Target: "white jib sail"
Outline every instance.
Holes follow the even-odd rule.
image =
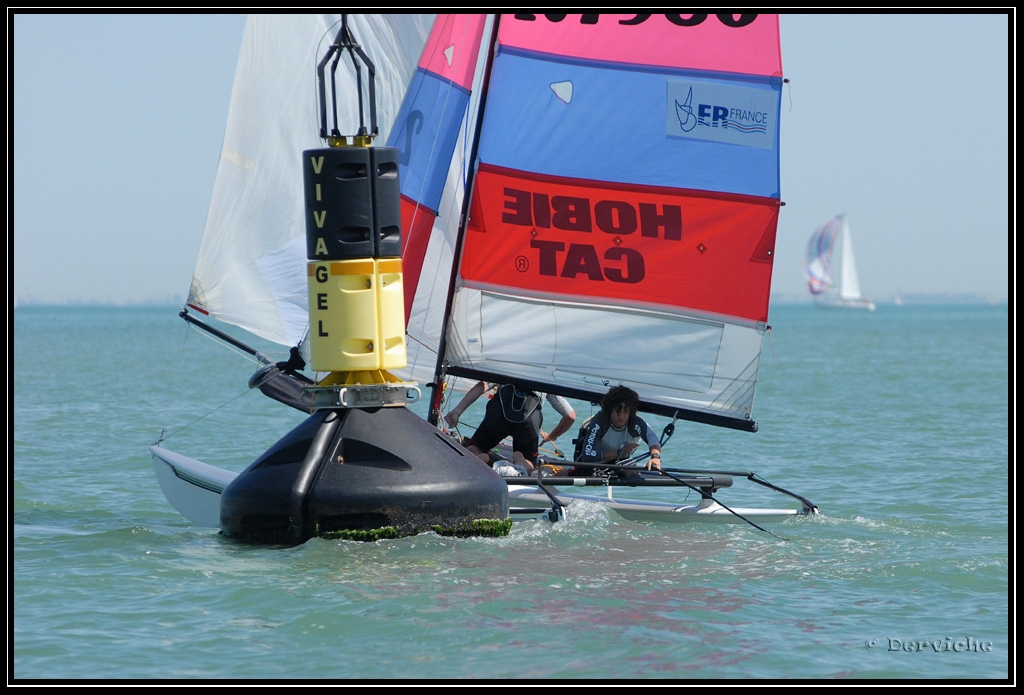
[[[252,15],[246,24],[229,110],[228,122],[206,225],[188,300],[189,306],[285,347],[298,344],[306,333],[308,321],[303,186],[301,151],[325,146],[319,137],[316,64],[338,32],[340,15]],[[349,25],[363,50],[371,57],[377,71],[376,92],[379,144],[384,142],[396,116],[432,22],[432,15],[349,15]],[[338,116],[342,134],[355,134],[358,123],[355,75],[347,58],[340,63],[336,75],[338,95],[352,95],[350,105],[338,99]]]

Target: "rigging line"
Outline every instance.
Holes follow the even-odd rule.
[[[225,347],[248,360],[260,364],[260,360],[256,356],[246,352],[234,345],[223,341],[198,328],[198,326],[190,322],[186,322],[187,329],[183,341],[180,353],[180,360],[184,362],[184,351],[190,335],[196,333],[216,344]],[[159,439],[153,444],[159,444],[165,440],[178,434],[203,419],[229,405],[253,389],[248,387],[246,390],[181,427],[167,434],[166,429],[162,430]]]
[[[226,348],[247,360],[255,364],[260,365],[276,362],[272,357],[282,357],[291,352],[287,353],[280,350],[274,351],[250,353],[231,343],[227,342],[200,329],[195,325],[189,323],[189,328],[193,331],[197,332],[200,336],[218,345]],[[261,356],[268,361],[268,362],[261,361]]]
[[[545,448],[543,447],[539,448],[539,452],[545,452],[543,453],[553,454],[561,460],[565,461],[565,457],[564,453],[557,448],[552,445],[552,449]]]
[[[650,451],[628,458],[615,461],[614,465],[619,466],[636,468],[638,464],[651,456],[651,452]],[[602,467],[608,464],[596,464],[597,466]],[[582,464],[587,462],[578,462]]]
[[[419,346],[420,350],[417,349],[415,358],[411,364],[406,364],[411,374],[419,365],[421,351],[434,356],[436,361],[436,351],[430,346],[426,344],[423,340],[416,338],[409,334],[407,329],[406,336],[406,341],[415,343]]]
[[[674,414],[671,422],[666,425],[659,440],[659,444],[661,448],[664,448],[666,444],[671,438],[675,430],[675,424],[678,419],[678,409]]]
[[[418,344],[418,345],[427,350],[436,353],[436,350],[435,350],[423,340],[412,336],[407,336],[407,339]]]
[[[179,352],[179,367],[185,362],[185,351],[194,327],[190,324],[186,323],[186,330],[183,336],[182,343]],[[168,435],[166,433],[166,428],[162,428],[159,438],[153,445],[160,445]],[[172,432],[171,436],[190,426],[194,423],[189,423],[189,424]]]
[[[492,452],[504,461],[513,461],[506,457],[501,451],[495,450],[503,444],[509,451],[513,451],[512,441],[511,437],[505,437],[495,448]],[[564,454],[555,447],[552,450],[544,447],[538,447],[538,454],[543,453],[556,455],[559,459],[558,463],[570,463],[565,458]],[[547,461],[555,464],[555,460]],[[538,467],[543,464],[534,464]]]
[[[437,385],[441,390],[440,396],[438,399],[438,406],[442,412],[447,412],[450,408],[449,400],[451,396],[450,390],[450,385],[446,379],[441,384]],[[447,428],[447,422],[441,422],[437,425],[443,430]],[[435,383],[428,383],[427,387],[433,387]],[[445,420],[442,416],[441,421]]]
[[[563,452],[555,445],[549,439],[549,443],[551,447],[551,450],[539,448],[539,452],[542,451],[546,451],[549,453],[553,453],[560,459],[564,460],[565,456]]]
[[[220,340],[216,340],[211,336],[190,323],[186,323],[186,331],[183,338],[181,348],[179,354],[179,360],[183,364],[185,350],[190,336],[194,332],[211,341],[228,348],[247,359],[253,360],[252,356],[245,353],[235,347]],[[159,438],[153,445],[160,445],[164,440],[174,436],[193,425],[200,420],[208,416],[243,396],[249,389],[241,393],[237,396],[209,411],[183,426],[167,434],[166,429],[162,429]]]
[[[170,438],[190,427],[199,421],[227,406],[247,394],[252,389],[247,389],[241,393],[193,420],[185,425],[173,431],[169,434],[165,434],[165,430],[162,430],[160,438],[153,444],[158,444],[165,440]]]

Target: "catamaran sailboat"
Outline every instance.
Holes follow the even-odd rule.
[[[876,308],[874,302],[862,297],[850,233],[846,214],[841,214],[830,219],[817,228],[808,243],[806,275],[809,289],[818,306],[827,307],[866,309],[873,312]]]
[[[401,274],[380,272],[380,286],[403,287],[407,358],[376,384],[303,373],[305,355],[323,326],[320,300],[307,287],[334,274],[329,244],[319,244],[320,212],[301,208],[319,200],[317,157],[334,158],[318,148],[371,149],[369,162],[389,161],[364,137],[341,140],[322,125],[319,142],[307,142],[313,104],[274,93],[323,65],[333,19],[252,18],[246,31],[217,184],[188,308],[241,326],[291,349],[293,360],[267,365],[250,381],[274,399],[314,411],[308,420],[240,475],[274,467],[275,452],[289,451],[297,472],[240,486],[237,476],[155,445],[152,450],[158,478],[171,504],[196,523],[230,528],[237,504],[255,513],[270,497],[281,496],[280,510],[306,510],[308,487],[350,464],[339,440],[362,437],[359,427],[324,434],[330,418],[368,419],[348,411],[400,412],[416,382],[432,387],[427,422],[460,456],[466,451],[444,429],[445,398],[468,379],[511,384],[596,403],[616,383],[639,392],[642,411],[671,418],[662,440],[666,442],[679,419],[754,433],[753,404],[768,310],[779,207],[779,111],[782,83],[778,16],[756,14],[576,15],[437,15],[428,35],[417,37],[410,18],[362,18],[351,23],[361,56],[375,56],[382,103],[379,123],[396,155],[401,201]],[[628,519],[753,523],[817,512],[814,504],[749,472],[664,468],[661,473],[617,474],[642,462],[630,459],[601,474],[505,478],[502,516],[562,518],[575,503],[596,501]],[[397,475],[383,482],[365,474],[357,484],[377,488],[377,513],[356,519],[336,493],[323,516],[309,519],[296,540],[346,525],[389,524],[387,486],[403,480]],[[799,503],[790,507],[733,509],[717,498],[739,478],[761,485]],[[667,486],[699,493],[696,505],[644,501],[642,487]],[[394,428],[374,426],[373,450],[382,450],[418,430],[405,416]],[[491,509],[491,480],[479,479],[469,493],[480,498],[476,517]],[[424,47],[407,90],[407,50]],[[266,317],[242,321],[238,305],[248,303]],[[210,255],[230,256],[231,271],[214,270]],[[410,491],[431,508],[431,486]],[[390,458],[416,468],[407,447]],[[367,353],[392,344],[386,335],[378,343],[363,340]],[[357,84],[336,86],[335,94],[361,95]],[[236,286],[240,266],[256,279]],[[268,54],[270,45],[289,52],[287,61]],[[587,486],[605,487],[604,495],[579,494]],[[268,226],[267,239],[253,244],[250,237]],[[256,180],[272,176],[274,196]],[[323,80],[318,104],[324,121]],[[248,108],[256,98],[267,111]],[[405,94],[399,109],[390,99]]]

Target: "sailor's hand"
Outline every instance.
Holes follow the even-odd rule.
[[[651,456],[646,467],[647,470],[661,470],[660,453],[656,452],[651,455]]]
[[[620,451],[620,458],[625,459],[630,458],[633,454],[637,447],[637,444],[629,442],[623,445]]]
[[[455,427],[459,422],[459,418],[460,414],[457,410],[453,410],[445,415],[445,420],[449,427]]]
[[[541,430],[540,432],[541,436],[540,445],[554,441],[554,438],[549,437],[549,434]]]

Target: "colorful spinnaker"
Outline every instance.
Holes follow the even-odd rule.
[[[806,273],[808,288],[818,306],[875,309],[875,304],[862,296],[847,216],[840,214],[828,220],[817,228],[809,240],[806,253],[807,260]]]

